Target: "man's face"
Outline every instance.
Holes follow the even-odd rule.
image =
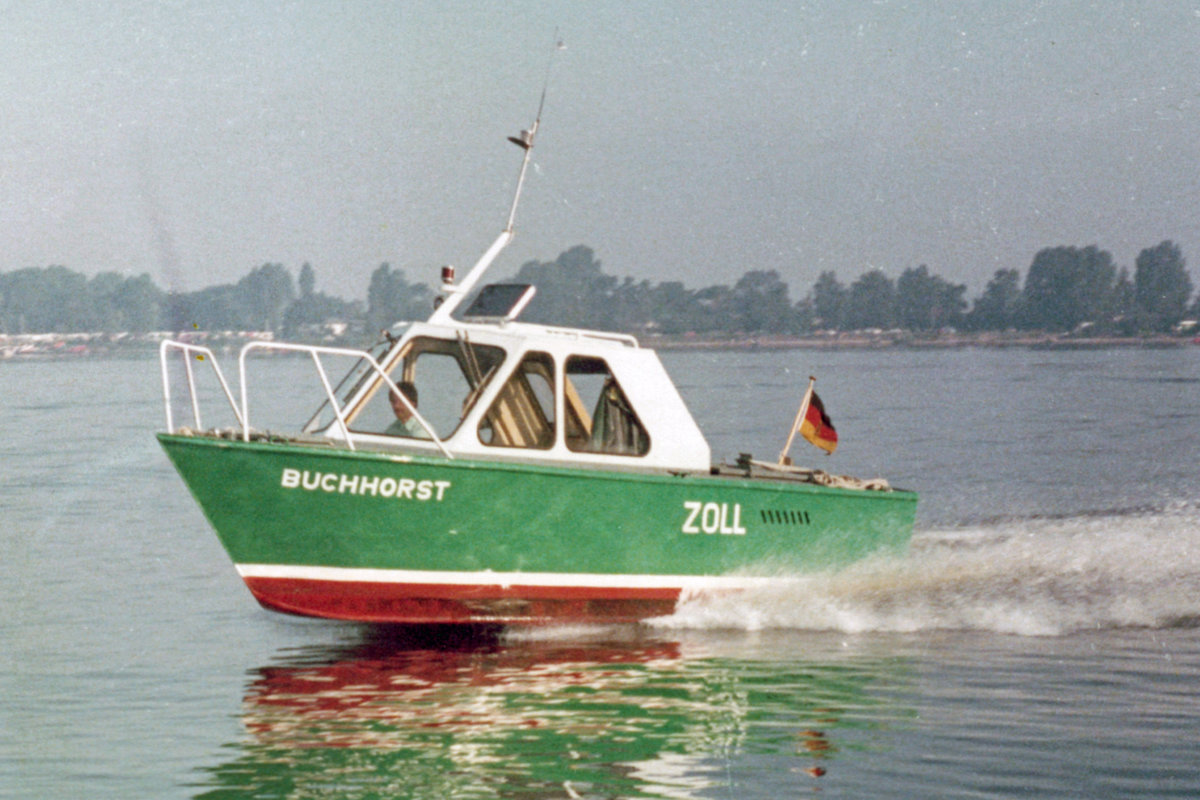
[[[391,393],[389,397],[394,414],[400,421],[407,421],[412,415],[401,398],[398,393]]]

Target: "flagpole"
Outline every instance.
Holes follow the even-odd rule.
[[[811,399],[814,391],[815,380],[815,376],[810,376],[809,383],[801,404],[784,447],[779,456],[777,464],[782,467],[785,463],[787,454],[804,419],[811,403]]]

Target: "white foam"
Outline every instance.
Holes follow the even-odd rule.
[[[923,532],[915,536],[908,557],[862,561],[839,572],[796,577],[779,585],[730,595],[693,597],[682,601],[674,614],[649,622],[660,629],[755,629],[775,628],[861,632],[911,632],[943,629],[988,631],[1024,635],[1059,635],[1091,628],[1171,626],[1200,619],[1200,510],[1188,505],[1157,512],[1011,522],[973,528]]]
[[[510,643],[612,641],[637,637],[637,631],[629,625],[594,623],[551,623],[553,624],[526,626],[513,626],[505,629],[502,635],[504,641]]]

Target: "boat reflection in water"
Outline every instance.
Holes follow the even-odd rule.
[[[645,632],[610,630],[603,640],[514,640],[493,632],[374,629],[344,649],[314,648],[281,654],[280,663],[255,671],[244,699],[245,740],[233,745],[235,758],[208,771],[201,797],[241,796],[302,798],[336,796],[421,797],[696,797],[709,795],[713,788],[752,785],[764,796],[781,796],[818,787],[844,753],[888,747],[881,739],[912,715],[894,707],[895,684],[906,680],[906,667],[892,658],[839,654],[834,645],[818,648],[813,660],[795,659],[792,654],[760,654],[743,638],[704,637],[684,643],[648,638]]]

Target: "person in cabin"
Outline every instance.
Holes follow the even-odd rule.
[[[391,406],[396,418],[383,433],[387,435],[429,439],[430,435],[417,421],[409,407],[396,391],[390,391],[389,398]],[[418,393],[414,384],[408,381],[403,381],[397,384],[398,388],[414,409],[418,406]]]

